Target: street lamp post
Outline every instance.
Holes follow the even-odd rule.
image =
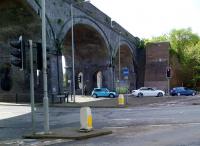
[[[120,39],[121,35],[120,37],[121,33],[120,31],[119,40],[119,53],[118,51],[119,55],[118,54],[119,58],[119,83],[121,79],[121,61],[120,50],[121,52],[120,45],[120,41],[121,37]]]
[[[44,90],[43,88],[44,94],[43,100],[44,116],[44,131],[45,133],[49,133],[49,107],[48,103],[49,104],[48,98],[47,81],[47,70],[46,53],[46,29],[45,12],[45,0],[42,0],[42,44],[43,60],[43,82]]]
[[[75,101],[75,93],[76,95],[75,90],[75,67],[74,63],[75,65],[74,56],[74,35],[73,24],[74,26],[73,21],[73,6],[72,2],[70,6],[71,16],[71,31],[72,37],[71,41],[72,47],[72,72],[73,80],[72,78],[73,89],[73,93],[74,103]]]
[[[80,2],[76,3],[71,3],[70,5],[71,19],[71,33],[72,37],[71,35],[72,39],[71,37],[72,51],[72,79],[73,89],[73,93],[74,103],[75,101],[75,97],[76,93],[75,88],[75,61],[74,57],[75,53],[74,42],[74,29],[73,24],[74,26],[73,13],[73,5],[82,3]],[[82,1],[85,2],[91,2],[89,1]]]

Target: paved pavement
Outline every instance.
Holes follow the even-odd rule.
[[[81,103],[88,102],[97,101],[109,99],[110,98],[95,98],[91,96],[80,95],[76,95],[75,98],[76,103]],[[74,102],[73,98],[69,97],[69,102],[73,103]]]

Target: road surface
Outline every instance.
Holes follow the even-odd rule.
[[[31,131],[31,120],[30,107],[25,105],[21,106],[16,106],[0,105],[0,112],[1,117],[0,122],[0,144],[9,145],[48,145],[63,146],[67,145],[72,146],[127,146],[200,146],[200,106],[197,104],[192,105],[185,101],[176,102],[169,102],[154,104],[139,107],[119,108],[98,108],[92,109],[93,123],[94,128],[105,128],[113,130],[113,134],[79,141],[65,140],[24,140],[21,136]],[[50,110],[50,129],[65,127],[79,127],[79,108],[58,108],[52,107]],[[37,131],[41,131],[43,128],[43,111],[41,107],[37,107]],[[198,96],[194,98],[200,99]]]

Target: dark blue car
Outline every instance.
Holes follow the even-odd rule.
[[[182,87],[176,87],[174,88],[170,91],[170,93],[173,97],[174,96],[186,95],[187,96],[192,95],[192,96],[196,95],[196,91],[194,90],[188,89],[190,88]]]

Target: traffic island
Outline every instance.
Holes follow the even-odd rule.
[[[72,128],[59,128],[61,129],[56,129],[51,131],[51,132],[47,134],[42,132],[33,134],[29,134],[22,137],[24,138],[31,139],[64,139],[79,140],[91,138],[105,135],[112,134],[112,132],[111,130],[103,129],[93,129],[92,131],[86,132],[82,132],[78,129]]]

